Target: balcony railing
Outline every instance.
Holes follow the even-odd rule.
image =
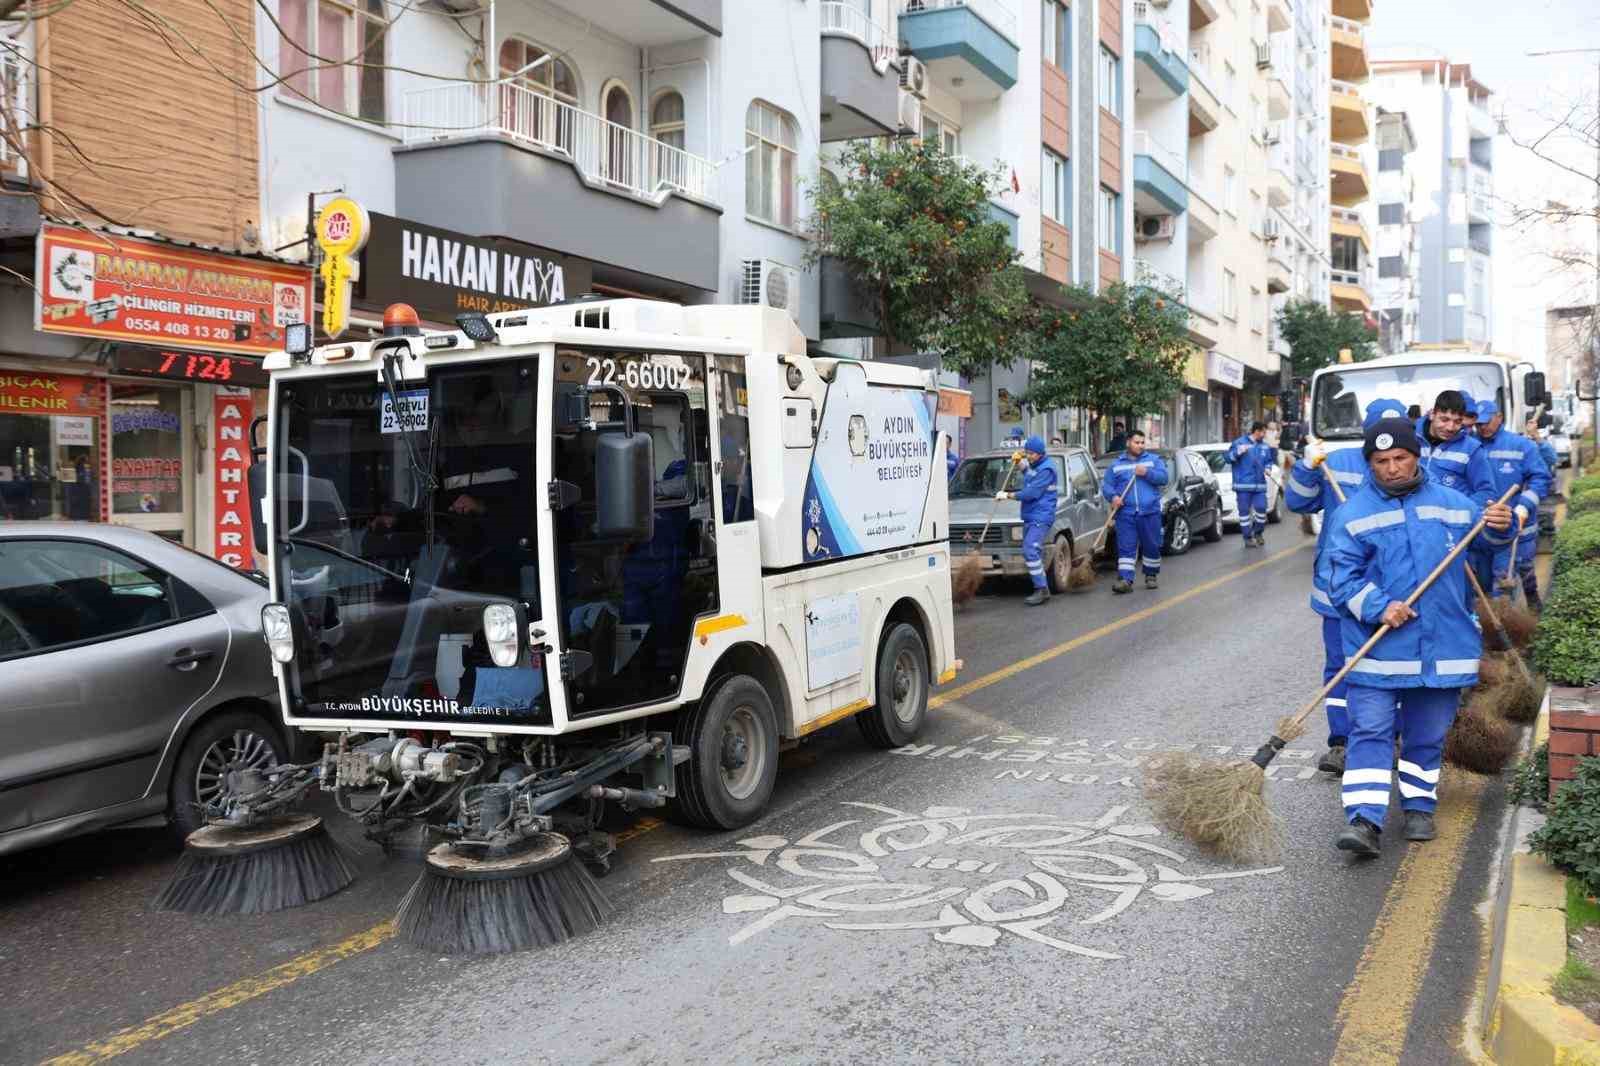
[[[1175,52],[1181,51],[1176,41],[1172,25],[1168,17],[1149,0],[1134,0],[1134,22],[1149,25],[1156,29],[1164,50]]]
[[[1333,143],[1329,145],[1331,155],[1365,165],[1361,150],[1337,143]]]
[[[856,40],[868,49],[875,68],[881,73],[898,57],[899,49],[898,40],[885,28],[872,19],[860,7],[842,0],[823,0],[820,6],[821,33],[826,36],[843,36]]]
[[[1334,269],[1330,272],[1331,281],[1335,284],[1346,284],[1365,289],[1364,275],[1363,271],[1353,271]]]
[[[1133,143],[1134,155],[1147,155],[1156,161],[1175,178],[1186,185],[1188,176],[1187,157],[1163,145],[1143,129],[1134,132]]]
[[[673,191],[715,204],[717,167],[712,162],[544,94],[520,86],[460,84],[408,91],[404,103],[405,140],[409,145],[492,133],[569,158],[582,175],[625,193],[656,201]]]
[[[1344,208],[1334,207],[1332,210],[1332,216],[1336,220],[1360,226],[1364,225],[1363,219],[1360,213],[1356,211]]]
[[[1337,17],[1330,17],[1330,24],[1333,30],[1349,33],[1364,39],[1365,28],[1362,24],[1348,19]]]
[[[26,136],[25,130],[32,125],[31,108],[31,63],[19,42],[7,40],[0,50],[0,171],[14,171],[26,178],[26,161],[13,144],[21,144]]]
[[[1153,266],[1147,259],[1135,258],[1135,285],[1149,287],[1179,300],[1183,300],[1185,295],[1185,285],[1174,276]]]
[[[1357,102],[1361,102],[1362,96],[1360,87],[1354,83],[1333,79],[1331,83],[1332,92],[1338,95],[1355,98]]]
[[[965,7],[969,9],[992,28],[1005,37],[1014,45],[1020,44],[1016,15],[1000,0],[902,0],[902,12],[909,13],[941,9]]]

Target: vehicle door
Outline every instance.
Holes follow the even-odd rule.
[[[1086,544],[1092,545],[1109,512],[1109,506],[1100,495],[1098,480],[1086,453],[1080,451],[1068,453],[1065,459],[1067,470],[1067,480],[1071,484],[1074,503],[1074,512],[1072,516],[1072,528],[1075,541],[1080,547]]]
[[[1187,464],[1188,469],[1197,481],[1194,492],[1196,498],[1197,520],[1201,524],[1195,528],[1206,528],[1211,521],[1220,521],[1221,509],[1221,494],[1218,480],[1203,457],[1196,453],[1185,451],[1182,455]]]
[[[1055,472],[1057,488],[1057,501],[1055,517],[1050,533],[1051,542],[1059,534],[1068,530],[1075,530],[1081,503],[1073,489],[1068,474],[1065,457],[1058,454],[1050,454],[1049,459]]]
[[[0,832],[135,800],[147,794],[164,744],[177,718],[215,686],[228,654],[229,634],[225,621],[198,593],[168,574],[122,551],[82,539],[19,538],[0,541],[0,736]]]

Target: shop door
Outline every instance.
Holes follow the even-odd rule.
[[[116,381],[112,385],[111,421],[112,521],[153,532],[192,547],[193,540],[193,500],[196,471],[192,428],[195,424],[192,390],[181,386]]]

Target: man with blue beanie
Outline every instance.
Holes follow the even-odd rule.
[[[1353,658],[1381,623],[1392,628],[1352,667],[1348,691],[1350,730],[1347,766],[1342,776],[1342,797],[1348,826],[1336,839],[1336,847],[1366,858],[1377,856],[1396,768],[1407,841],[1433,840],[1443,742],[1456,713],[1461,690],[1476,685],[1483,641],[1468,609],[1464,561],[1458,556],[1411,608],[1404,602],[1467,535],[1483,514],[1487,528],[1479,535],[1506,544],[1513,517],[1510,508],[1494,501],[1486,508],[1438,482],[1420,462],[1422,443],[1409,420],[1384,418],[1367,428],[1362,451],[1371,476],[1328,521],[1329,596],[1339,610],[1345,655]],[[1402,743],[1396,767],[1394,746],[1397,731]]]
[[[1323,682],[1327,682],[1344,666],[1345,658],[1340,622],[1341,613],[1329,595],[1328,544],[1332,514],[1365,483],[1369,475],[1367,462],[1358,447],[1343,448],[1330,452],[1319,442],[1307,447],[1306,456],[1295,464],[1286,480],[1284,497],[1291,511],[1301,514],[1323,513],[1324,519],[1317,547],[1310,606],[1321,617],[1324,654]],[[1345,769],[1349,722],[1346,680],[1335,687],[1324,700],[1328,726],[1328,749],[1317,764],[1320,771],[1340,775]],[[1405,417],[1405,405],[1396,399],[1378,399],[1368,404],[1365,412],[1364,431],[1384,419]]]
[[[1023,444],[1023,462],[1025,467],[1021,489],[1015,492],[1000,491],[996,496],[997,500],[1013,498],[1021,502],[1020,515],[1023,526],[1022,552],[1034,590],[1023,602],[1028,606],[1040,605],[1049,598],[1043,559],[1043,549],[1055,519],[1058,489],[1054,465],[1046,456],[1044,440],[1033,434]]]
[[[1511,551],[1509,547],[1493,552],[1489,566],[1494,577],[1521,581],[1529,607],[1537,611],[1541,605],[1534,566],[1539,533],[1537,516],[1539,503],[1550,490],[1552,473],[1532,440],[1504,428],[1504,418],[1495,402],[1486,400],[1478,404],[1478,436],[1492,473],[1496,498],[1513,484],[1522,485],[1521,493],[1513,499],[1512,506],[1521,530],[1516,539],[1516,575],[1509,574]],[[1499,596],[1500,590],[1497,580],[1484,587],[1491,596]]]
[[[1276,463],[1276,449],[1264,442],[1266,427],[1264,422],[1257,420],[1252,423],[1250,432],[1234,441],[1227,450],[1227,460],[1233,466],[1232,487],[1236,494],[1240,528],[1246,548],[1264,546],[1263,534],[1266,522],[1266,507],[1267,473]]]
[[[1142,431],[1133,428],[1128,434],[1125,448],[1107,471],[1102,483],[1102,494],[1113,506],[1118,557],[1118,579],[1111,588],[1114,593],[1125,594],[1131,591],[1137,558],[1142,554],[1146,589],[1157,589],[1164,533],[1162,511],[1162,487],[1167,484],[1169,475],[1161,456],[1146,452],[1146,438]]]

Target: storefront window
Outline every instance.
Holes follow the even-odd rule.
[[[0,372],[0,520],[95,520],[98,516],[99,457],[98,441],[98,383],[86,378]]]
[[[181,541],[187,536],[187,493],[189,480],[185,454],[184,390],[160,385],[115,383],[112,387],[111,422],[112,462],[112,520],[140,526]]]

